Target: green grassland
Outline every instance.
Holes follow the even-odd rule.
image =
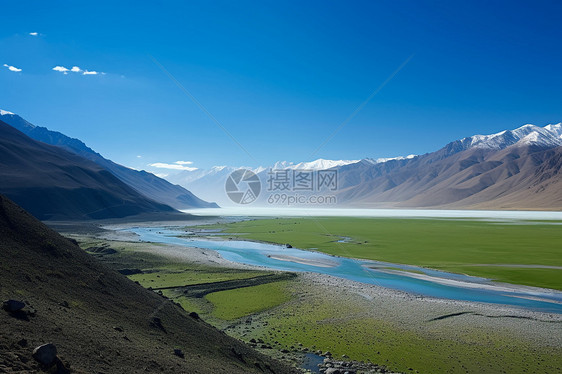
[[[221,226],[229,234],[247,239],[279,243],[289,243],[298,248],[318,250],[333,255],[415,265],[478,276],[488,277],[500,281],[562,290],[562,269],[508,268],[493,265],[504,264],[562,266],[562,226],[543,222],[518,223],[504,222],[492,222],[472,220],[434,219],[326,218],[284,218],[280,219],[262,219],[237,222]],[[336,242],[342,237],[350,237],[351,241],[342,243]]]
[[[241,288],[233,290],[214,292],[204,297],[212,303],[214,308],[212,313],[214,317],[224,320],[234,320],[252,314],[267,310],[286,302],[291,298],[286,288],[288,283],[287,281],[283,281],[259,285],[258,286]]]

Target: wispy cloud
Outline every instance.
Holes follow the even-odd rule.
[[[176,170],[193,171],[198,170],[198,168],[194,167],[186,166],[194,163],[190,161],[177,161],[171,164],[167,163],[156,163],[150,164],[148,165],[157,168]]]
[[[81,75],[105,75],[105,73],[91,70],[83,69],[77,66],[74,66],[70,69],[63,66],[55,66],[55,67],[51,69],[62,73],[66,75],[70,72],[75,73],[81,73]]]
[[[15,72],[20,72],[23,70],[18,68],[17,67],[6,64],[4,64],[2,65],[10,70],[10,71]]]
[[[30,32],[29,35],[33,36],[37,36],[40,34],[37,32]]]

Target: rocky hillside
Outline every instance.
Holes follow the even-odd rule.
[[[4,304],[4,310],[0,310],[0,372],[15,373],[59,372],[96,373],[288,373],[292,370],[259,354],[244,344],[227,336],[168,300],[146,289],[99,263],[84,252],[75,244],[50,229],[5,197],[0,195],[0,300],[14,300]],[[33,356],[34,349],[50,342],[53,346],[44,347]]]

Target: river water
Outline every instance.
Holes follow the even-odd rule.
[[[562,314],[562,292],[529,287],[495,283],[483,278],[449,273],[412,266],[330,256],[322,253],[291,248],[279,245],[240,240],[226,240],[219,236],[215,239],[195,237],[185,237],[186,232],[174,227],[134,227],[126,230],[138,235],[141,241],[171,244],[188,247],[194,247],[217,251],[223,258],[238,263],[261,266],[269,269],[299,272],[315,272],[410,293],[416,295],[455,300],[501,304],[545,312]]]

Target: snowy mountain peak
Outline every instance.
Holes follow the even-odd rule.
[[[0,115],[14,115],[14,113],[0,109]]]
[[[367,158],[361,161],[364,161],[368,163],[373,164],[383,163],[394,160],[403,160],[412,159],[418,156],[416,155],[412,154],[407,156],[402,156],[387,158],[376,158],[378,159]]]
[[[334,160],[319,159],[309,162],[303,162],[296,164],[292,163],[294,162],[282,161],[276,162],[272,168],[273,169],[291,169],[314,170],[324,170],[329,169],[335,167],[346,165],[359,162],[361,160]]]
[[[497,150],[503,149],[516,144],[521,145],[537,145],[543,147],[554,147],[562,145],[562,127],[560,123],[553,125],[548,125],[544,127],[535,126],[531,124],[527,124],[513,130],[505,130],[495,134],[487,135],[475,135],[471,137],[464,138],[460,141],[464,149],[473,148],[477,148]]]
[[[552,133],[557,135],[558,137],[562,138],[562,123],[557,123],[559,124],[550,124],[546,126],[545,125],[545,129]]]

